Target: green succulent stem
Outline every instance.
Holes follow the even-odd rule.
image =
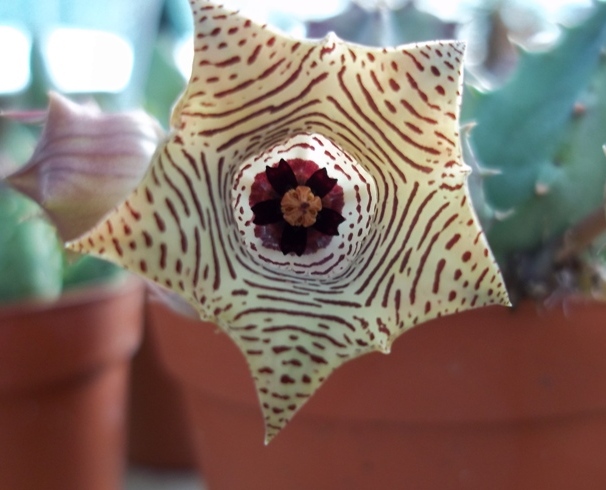
[[[590,246],[606,229],[606,217],[604,209],[604,189],[606,182],[606,162],[603,149],[606,135],[606,2],[596,2],[584,21],[572,27],[564,27],[557,42],[548,49],[539,51],[520,50],[515,71],[503,84],[491,90],[468,87],[463,102],[462,120],[476,123],[469,135],[466,159],[478,172],[470,180],[475,207],[483,220],[490,245],[504,271],[509,292],[514,296],[549,297],[560,292],[590,292],[598,270],[598,258]]]

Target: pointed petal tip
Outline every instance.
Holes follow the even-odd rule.
[[[378,351],[383,354],[385,355],[389,355],[391,352],[391,347],[394,339],[390,339],[387,343],[379,347]]]
[[[28,169],[25,167],[19,167],[17,170],[2,177],[2,180],[15,190],[37,201],[39,200],[37,183],[28,175]]]
[[[69,251],[79,254],[92,254],[95,249],[92,244],[94,243],[93,239],[93,235],[97,228],[96,226],[87,231],[78,233],[78,235],[69,237],[64,240],[64,248]]]
[[[267,446],[268,446],[278,433],[277,431],[270,431],[266,429],[266,430],[264,438],[264,445]]]
[[[271,424],[268,419],[266,419],[264,429],[265,430],[264,437],[264,445],[267,446],[275,439],[275,437],[281,433],[290,420],[280,422],[280,425],[274,425],[278,422],[272,419]]]
[[[64,242],[64,248],[69,251],[75,253],[80,254],[84,254],[88,252],[82,242],[78,239],[73,239],[75,240],[69,240]]]
[[[339,42],[342,42],[342,39],[333,31],[329,31],[321,40],[321,44],[327,44]]]

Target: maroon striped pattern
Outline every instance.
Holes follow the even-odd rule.
[[[509,304],[503,282],[474,214],[465,184],[469,168],[462,162],[458,130],[463,44],[456,42],[436,42],[385,49],[366,48],[344,42],[332,35],[318,42],[293,40],[208,2],[191,1],[196,27],[194,73],[173,114],[174,133],[158,150],[149,171],[134,193],[103,222],[69,247],[112,260],[183,296],[207,320],[214,321],[230,335],[248,360],[265,416],[267,441],[276,434],[337,366],[372,350],[389,351],[394,340],[407,329],[430,319],[489,304]],[[343,232],[315,254],[291,257],[265,248],[254,236],[248,199],[252,178],[278,155],[311,158],[338,178],[345,197]]]

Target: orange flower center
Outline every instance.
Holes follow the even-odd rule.
[[[281,203],[281,211],[283,214],[284,220],[292,226],[298,226],[309,227],[313,225],[316,221],[318,213],[322,208],[322,203],[320,197],[314,195],[309,187],[301,185],[284,193]]]

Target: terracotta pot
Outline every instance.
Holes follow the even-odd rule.
[[[129,458],[132,463],[161,469],[180,470],[195,468],[195,459],[190,438],[181,386],[166,371],[161,364],[158,351],[157,336],[150,324],[155,322],[165,323],[163,316],[168,313],[162,308],[151,308],[152,300],[147,299],[144,334],[142,343],[132,362],[129,408]]]
[[[130,279],[117,284],[93,287],[66,294],[55,303],[21,304],[0,309],[0,488],[10,490],[117,490],[121,488],[125,469],[126,397],[130,358],[139,343],[141,334],[143,289],[139,280]]]
[[[390,355],[370,354],[338,369],[270,445],[264,448],[262,420],[245,361],[227,337],[211,325],[192,325],[175,322],[155,326],[167,367],[183,385],[203,474],[210,490],[335,489],[476,489],[481,490],[606,489],[606,307],[598,304],[574,304],[564,313],[559,309],[540,311],[528,302],[514,311],[499,307],[481,309],[433,321],[406,333],[396,342]]]

